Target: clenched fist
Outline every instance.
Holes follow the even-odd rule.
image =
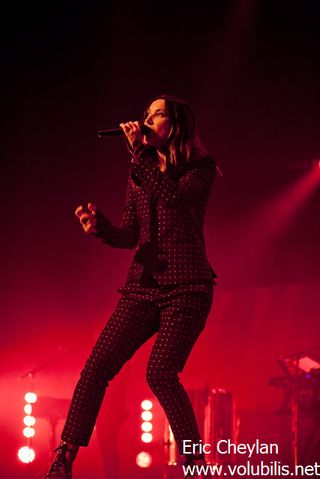
[[[130,145],[133,150],[143,143],[143,136],[140,123],[137,121],[131,121],[124,123],[120,123],[120,125],[119,125],[122,129]]]
[[[96,226],[97,224],[97,217],[96,219],[97,208],[94,204],[90,203],[88,203],[87,207],[87,211],[85,211],[84,207],[81,205],[75,209],[75,215],[78,217],[84,231],[89,234],[96,234],[97,232]]]

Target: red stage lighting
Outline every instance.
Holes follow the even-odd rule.
[[[152,442],[153,438],[153,436],[151,433],[153,426],[151,421],[153,417],[151,410],[153,406],[153,402],[147,399],[141,402],[141,407],[143,410],[141,414],[141,417],[143,421],[141,425],[141,428],[143,432],[141,436],[142,443],[143,442],[148,443]]]
[[[143,410],[148,411],[152,409],[153,405],[152,401],[148,400],[144,400],[143,402],[142,400],[141,406]]]
[[[36,421],[35,417],[28,415],[24,417],[23,421],[25,425],[25,426],[30,427],[34,426],[36,422]]]
[[[27,446],[23,446],[25,447],[21,447],[18,452],[18,457],[21,462],[26,463],[32,463],[35,458],[35,453],[33,449]]]
[[[152,442],[153,438],[153,435],[151,433],[147,432],[146,432],[142,434],[141,437],[142,442],[147,443],[148,443]]]
[[[32,414],[32,406],[31,404],[27,404],[24,406],[24,410],[25,414],[30,415]]]
[[[27,438],[31,438],[35,436],[35,429],[31,427],[25,427],[23,430],[23,435]]]
[[[36,393],[32,392],[27,392],[24,397],[27,404],[28,403],[32,404],[35,403],[37,401],[37,397]]]
[[[301,370],[308,373],[312,371],[312,370],[316,370],[320,369],[320,363],[307,356],[304,356],[299,359],[298,365]]]
[[[153,428],[152,424],[150,424],[152,423],[148,421],[141,423],[141,427],[142,431],[146,432],[150,432]]]
[[[153,417],[153,415],[151,411],[143,411],[141,415],[141,417],[143,420],[144,421],[151,421]]]
[[[24,409],[25,417],[23,418],[23,422],[25,426],[23,430],[23,435],[27,440],[27,445],[19,449],[18,453],[18,457],[20,461],[27,464],[32,462],[35,458],[35,450],[31,447],[32,439],[36,433],[35,429],[33,427],[36,422],[36,418],[32,414],[32,404],[36,403],[37,399],[36,393],[32,392],[27,392],[24,396],[25,402]]]
[[[144,468],[146,468],[150,466],[152,462],[152,458],[150,454],[148,452],[142,451],[136,455],[136,463],[139,467]]]

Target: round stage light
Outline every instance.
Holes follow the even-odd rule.
[[[152,409],[153,405],[152,401],[148,400],[144,400],[143,402],[142,400],[141,406],[143,410],[148,411]]]
[[[144,468],[146,468],[150,466],[152,462],[152,458],[150,454],[144,451],[142,451],[136,455],[136,463],[139,467]]]
[[[31,438],[35,436],[35,429],[31,427],[25,427],[23,430],[23,435],[27,438]]]
[[[146,443],[150,443],[153,439],[153,438],[152,434],[148,432],[144,432],[141,436],[141,438],[142,442]]]
[[[30,415],[31,415],[32,411],[32,405],[29,403],[24,406],[24,410],[25,414]]]
[[[145,421],[151,421],[153,417],[153,415],[151,411],[148,411],[144,410],[141,414],[141,418]]]
[[[23,420],[23,421],[25,425],[26,426],[30,427],[35,425],[36,421],[35,417],[31,416],[25,416]]]
[[[26,402],[31,404],[36,402],[37,400],[37,395],[33,392],[27,392],[24,397]]]
[[[32,462],[35,458],[35,453],[33,449],[28,447],[29,446],[23,446],[25,447],[21,447],[18,452],[18,457],[20,461],[24,463],[28,463]]]
[[[143,422],[141,425],[142,432],[143,431],[147,433],[151,431],[153,427],[151,423],[149,422]]]

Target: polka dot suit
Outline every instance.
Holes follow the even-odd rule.
[[[128,184],[127,198],[121,227],[115,227],[98,212],[98,236],[111,246],[121,248],[133,248],[138,244],[124,287],[118,289],[122,296],[115,310],[101,334],[82,372],[74,393],[67,419],[62,435],[63,440],[75,445],[84,446],[88,444],[108,384],[141,345],[157,332],[147,368],[147,382],[164,409],[181,453],[183,439],[190,439],[196,443],[200,439],[196,421],[190,401],[179,379],[178,373],[182,371],[190,352],[205,324],[211,306],[215,274],[206,258],[203,235],[203,225],[206,205],[215,172],[215,161],[210,157],[193,160],[185,171],[177,179],[168,173],[162,173],[155,165],[155,150],[143,145],[136,153]]]

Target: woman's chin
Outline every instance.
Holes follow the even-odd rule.
[[[144,139],[143,143],[149,146],[157,147],[157,146],[153,140],[152,142],[152,139],[144,137]]]
[[[162,151],[164,147],[163,142],[158,140],[159,139],[151,138],[144,138],[144,144],[151,146],[155,148],[160,151]]]

